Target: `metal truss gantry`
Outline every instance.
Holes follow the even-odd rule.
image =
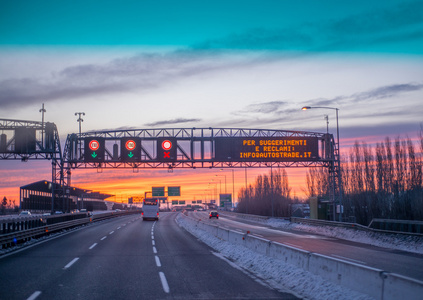
[[[52,168],[52,211],[55,197],[63,197],[63,162],[59,134],[55,123],[46,122],[28,121],[20,120],[0,119],[0,159],[28,161],[31,160],[51,160]]]
[[[70,134],[67,138],[64,150],[63,158],[65,185],[70,185],[71,170],[79,168],[95,168],[99,169],[110,168],[125,168],[137,170],[144,169],[164,168],[170,170],[177,168],[252,168],[275,167],[325,167],[330,169],[331,174],[335,174],[338,169],[336,169],[335,144],[333,135],[324,133],[297,131],[271,130],[263,129],[226,128],[164,128],[160,129],[135,129],[87,132],[79,134]],[[218,162],[215,157],[216,140],[220,138],[316,138],[319,142],[319,158],[312,161],[244,161],[234,158]],[[123,151],[120,141],[126,138],[139,138],[141,142],[141,159],[133,162],[122,161],[121,157]],[[100,138],[104,140],[105,146],[105,157],[101,162],[87,162],[85,152],[87,148],[85,144],[89,138]],[[157,146],[158,140],[164,138],[173,138],[177,145],[177,158],[172,161],[162,161],[157,158]]]

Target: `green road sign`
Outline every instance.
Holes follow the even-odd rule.
[[[164,197],[165,195],[165,187],[152,187],[152,196],[155,197]]]
[[[168,189],[168,194],[169,198],[171,196],[178,196],[182,195],[180,193],[180,186],[169,186]]]

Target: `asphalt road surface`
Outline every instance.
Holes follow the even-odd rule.
[[[271,289],[246,271],[235,268],[227,261],[215,254],[212,249],[199,241],[183,229],[179,227],[175,221],[176,213],[162,213],[159,221],[142,221],[139,215],[126,216],[112,219],[93,224],[2,257],[0,261],[0,299],[158,299],[297,299],[291,294]]]

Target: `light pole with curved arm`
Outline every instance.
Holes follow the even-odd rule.
[[[336,112],[337,135],[337,152],[338,176],[338,184],[340,208],[339,221],[342,221],[343,208],[342,207],[342,183],[341,181],[342,177],[341,173],[340,154],[340,149],[339,134],[339,130],[338,113],[339,109],[338,108],[322,106],[306,106],[302,107],[302,110],[315,109],[328,109],[335,110]],[[335,205],[334,207],[334,216],[335,214]]]

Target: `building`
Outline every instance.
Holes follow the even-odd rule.
[[[88,211],[99,210],[108,210],[104,200],[114,195],[102,194],[98,192],[93,192],[92,190],[82,189],[75,187],[66,187],[55,185],[51,182],[45,180],[36,182],[20,187],[20,209],[34,211],[57,211],[68,212],[77,209],[87,209]],[[60,198],[58,194],[55,195],[53,204],[52,191],[63,191],[65,196]]]

